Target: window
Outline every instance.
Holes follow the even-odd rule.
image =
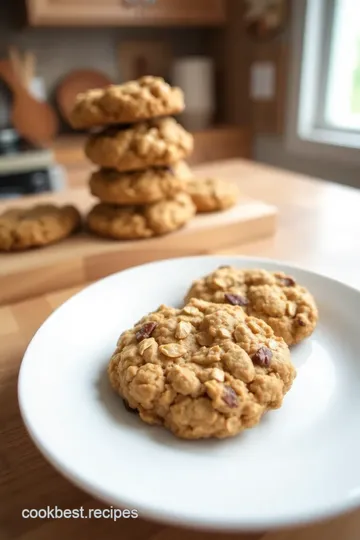
[[[328,70],[324,112],[324,121],[325,125],[351,130],[360,130],[360,9],[359,0],[336,0],[333,13],[333,23],[331,27],[329,61],[326,66]]]
[[[293,0],[292,69],[290,80],[290,109],[288,131],[288,144],[290,149],[320,157],[359,163],[360,157],[360,0]]]

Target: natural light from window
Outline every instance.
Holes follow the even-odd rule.
[[[335,5],[334,23],[330,49],[329,75],[327,89],[324,115],[325,123],[336,128],[348,130],[360,130],[360,0],[336,0]]]

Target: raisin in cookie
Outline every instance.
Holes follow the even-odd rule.
[[[193,178],[188,183],[188,191],[199,213],[204,212],[210,212],[224,210],[229,208],[235,205],[239,196],[239,191],[236,185],[230,182],[213,178]]]
[[[163,235],[169,233],[178,229],[185,225],[195,214],[195,208],[189,196],[185,193],[179,193],[172,198],[165,199],[155,203],[144,206],[124,206],[124,207],[102,203],[95,206],[90,212],[87,218],[88,228],[96,234],[105,237],[116,239],[135,239],[148,238]]]
[[[119,123],[131,123],[156,117],[177,114],[184,110],[184,95],[180,88],[172,87],[159,77],[146,76],[136,80],[120,85],[111,85],[103,89],[94,89],[78,95],[70,119],[73,128],[80,129]]]
[[[121,172],[111,169],[101,169],[93,173],[90,179],[90,190],[93,195],[99,198],[102,202],[106,202],[121,205],[138,205],[152,203],[162,199],[172,197],[181,191],[185,191],[187,187],[187,178],[191,177],[191,173],[189,168],[185,162],[179,162],[170,167],[149,168],[141,171]]]
[[[120,337],[108,368],[109,379],[113,387],[131,408],[138,410],[142,420],[151,424],[161,423],[179,437],[189,439],[216,437],[221,438],[233,436],[245,429],[257,425],[265,411],[279,408],[296,375],[289,350],[283,339],[275,336],[271,328],[263,321],[246,315],[240,307],[231,305],[220,305],[194,299],[180,310],[164,306],[144,317],[131,329],[124,332]]]
[[[316,326],[318,318],[318,311],[314,299],[307,289],[297,284],[293,278],[281,272],[269,272],[265,270],[244,270],[231,267],[221,267],[212,273],[194,282],[186,296],[186,302],[193,297],[200,298],[211,302],[235,304],[240,305],[247,314],[260,318],[270,325],[276,335],[281,336],[288,345],[294,345],[311,335]]]
[[[44,246],[53,243],[69,236],[80,226],[81,221],[81,217],[77,209],[72,206],[66,206],[60,207],[44,204],[25,209],[16,208],[5,211],[0,217],[0,250],[5,251],[15,251]]]
[[[104,168],[111,168],[121,171],[127,171],[144,169],[153,166],[163,166],[170,165],[185,158],[190,155],[193,149],[193,136],[184,130],[181,125],[171,118],[166,118],[144,122],[122,129],[117,127],[109,128],[97,134],[90,136],[85,146],[85,154],[92,162]]]

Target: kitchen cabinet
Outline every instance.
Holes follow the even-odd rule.
[[[26,0],[29,25],[36,26],[80,26],[135,25],[140,15],[140,6],[131,0]]]
[[[152,26],[171,25],[176,26],[199,25],[222,25],[226,19],[226,8],[227,0],[26,0],[29,25],[35,26]]]
[[[145,0],[141,12],[142,18],[149,23],[160,24],[203,24],[220,24],[226,22],[226,2],[223,0]]]

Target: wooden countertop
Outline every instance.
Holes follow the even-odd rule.
[[[234,174],[234,166],[240,180],[243,192],[250,197],[255,197],[267,203],[277,206],[279,213],[278,233],[273,237],[259,242],[250,243],[240,247],[239,253],[249,255],[283,259],[344,281],[356,287],[360,287],[360,274],[358,270],[360,262],[359,236],[360,232],[360,190],[353,188],[242,160],[219,163],[216,168],[217,176],[231,179]]]
[[[84,507],[101,508],[106,507],[71,485],[48,465],[28,438],[19,415],[16,392],[17,376],[23,353],[34,333],[51,312],[80,288],[51,293],[16,304],[0,307],[0,314],[0,507],[0,540],[19,538],[23,540],[91,539],[158,540],[222,540],[228,535],[193,532],[151,523],[141,519],[113,522],[109,520],[51,520],[21,519],[21,511],[25,508],[59,507],[63,509]],[[279,230],[275,237],[266,240],[233,247],[224,252],[279,258],[322,272],[360,287],[360,275],[358,271],[360,260],[359,240],[360,224],[360,191],[239,160],[204,167],[201,171],[227,178],[240,177],[244,194],[278,205],[280,212]],[[229,535],[229,539],[248,540],[356,540],[360,537],[360,510],[332,521],[301,529],[259,534]],[[211,238],[206,251],[211,254]]]

